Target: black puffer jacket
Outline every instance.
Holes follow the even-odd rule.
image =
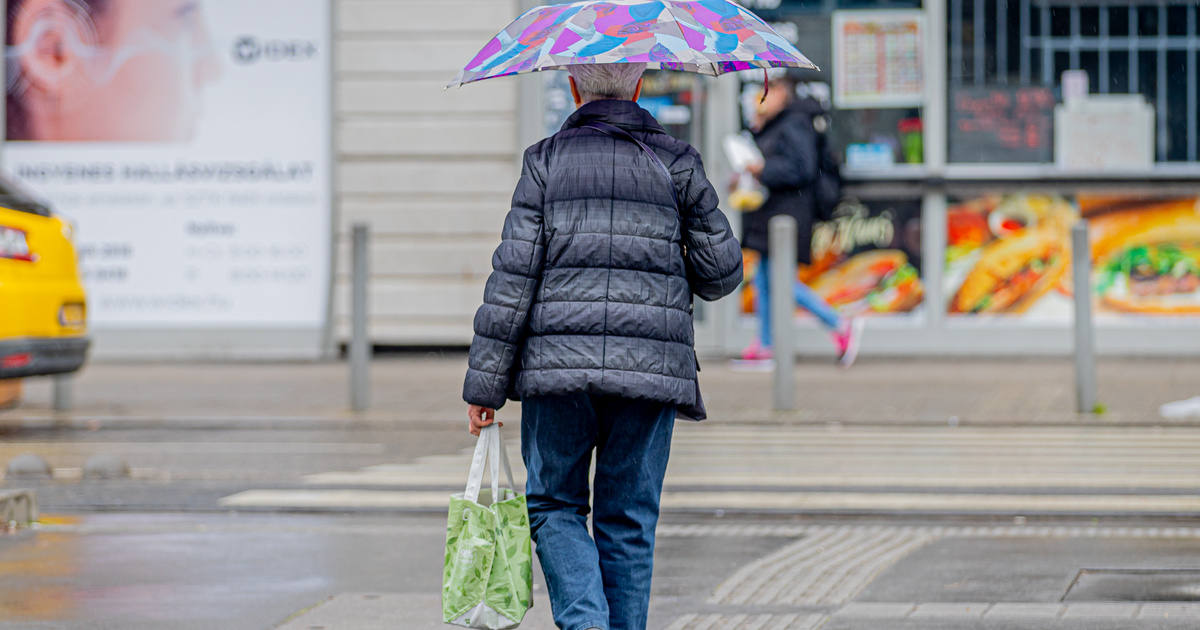
[[[755,139],[764,157],[764,169],[759,179],[769,192],[769,197],[759,210],[743,215],[743,246],[766,255],[769,249],[768,222],[772,217],[782,214],[792,215],[798,222],[798,235],[797,252],[798,262],[806,264],[811,262],[812,229],[815,213],[815,185],[819,168],[818,136],[813,124],[814,117],[824,113],[819,104],[812,99],[799,99],[790,105],[755,134]]]
[[[711,301],[735,291],[743,277],[740,248],[703,169],[700,156],[691,146],[666,134],[650,114],[631,101],[603,100],[585,104],[569,118],[559,133],[529,148],[484,294],[484,303],[477,313],[463,396],[468,403],[499,409],[507,398],[584,392],[676,404],[685,409],[699,402],[692,316],[692,294]],[[582,127],[597,120],[626,130],[653,149],[671,172],[682,208],[677,210],[665,177],[637,144]]]

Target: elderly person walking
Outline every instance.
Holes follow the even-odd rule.
[[[509,398],[522,400],[521,436],[532,537],[547,580],[555,623],[564,630],[641,630],[646,626],[660,497],[677,410],[701,420],[692,313],[693,294],[710,301],[732,293],[743,279],[740,248],[694,148],[668,135],[649,113],[637,105],[644,64],[571,65],[570,85],[578,108],[559,133],[528,148],[476,323],[464,390],[473,435],[494,421],[495,413]],[[589,470],[595,450],[594,504],[589,506]],[[587,527],[589,510],[593,514],[592,536]]]

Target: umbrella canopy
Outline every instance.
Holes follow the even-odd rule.
[[[803,54],[750,11],[729,0],[597,0],[556,6],[538,7],[524,14],[491,40],[459,74],[447,88],[485,79],[544,70],[560,70],[574,64],[647,63],[648,67],[716,75],[755,68],[817,68]]]

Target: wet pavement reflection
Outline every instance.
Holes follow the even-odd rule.
[[[0,538],[0,628],[157,630],[201,628],[245,629],[273,627],[287,616],[326,597],[345,591],[408,591],[439,582],[444,522],[438,518],[356,517],[241,515],[98,515],[75,518],[44,518],[40,528]]]

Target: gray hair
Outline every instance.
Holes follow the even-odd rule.
[[[581,97],[584,102],[608,99],[632,100],[636,91],[638,81],[647,67],[647,63],[619,63],[617,64],[581,64],[568,66],[568,70],[575,81]]]

